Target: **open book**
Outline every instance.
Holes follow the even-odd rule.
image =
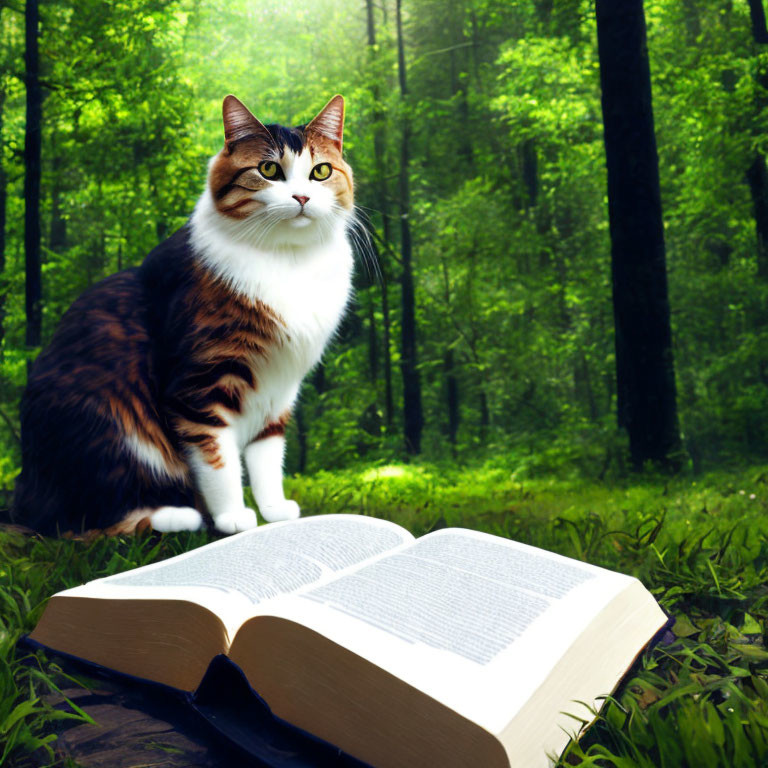
[[[118,671],[193,693],[216,655],[227,654],[276,716],[377,768],[415,766],[544,767],[561,752],[580,723],[594,717],[580,701],[599,708],[599,697],[612,691],[640,651],[667,620],[650,593],[636,579],[495,536],[462,529],[444,529],[416,539],[396,524],[364,516],[326,515],[259,527],[163,561],[53,595],[31,637],[41,644]]]

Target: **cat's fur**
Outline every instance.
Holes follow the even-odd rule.
[[[256,514],[244,506],[240,462],[244,459],[258,508],[267,521],[298,517],[298,506],[283,496],[282,475],[285,425],[305,374],[318,362],[346,307],[350,290],[352,255],[346,232],[353,206],[352,172],[342,157],[343,99],[336,95],[309,125],[292,128],[262,124],[236,99],[229,95],[224,102],[225,148],[209,164],[208,184],[188,224],[152,251],[140,267],[114,274],[85,292],[65,314],[51,342],[34,363],[21,406],[23,469],[17,480],[13,507],[15,520],[48,534],[99,530],[118,534],[150,525],[157,530],[194,530],[202,524],[201,511],[209,513],[219,531],[230,533],[256,526]],[[264,161],[279,163],[285,179],[268,179],[262,173]],[[321,181],[309,178],[318,163],[331,163],[331,177]]]

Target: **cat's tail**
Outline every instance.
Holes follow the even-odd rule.
[[[18,516],[14,514],[13,503],[13,491],[2,489],[0,492],[0,532],[8,532],[19,533],[23,535],[32,535],[38,532],[23,524],[20,520]]]

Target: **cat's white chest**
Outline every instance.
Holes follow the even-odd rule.
[[[279,356],[281,351],[293,360],[296,365],[306,370],[317,362],[327,342],[337,327],[345,309],[350,294],[352,257],[348,244],[342,241],[332,253],[330,247],[305,259],[291,260],[276,266],[274,258],[269,266],[269,278],[257,280],[253,296],[270,308],[278,318],[281,342],[273,356]]]
[[[269,308],[276,318],[276,339],[265,351],[254,356],[253,365],[256,375],[256,386],[244,399],[240,412],[229,420],[236,431],[238,444],[244,446],[267,425],[283,416],[293,405],[303,378],[320,359],[327,344],[340,322],[350,296],[353,256],[341,220],[333,234],[319,244],[300,248],[260,249],[230,235],[213,209],[208,195],[204,195],[192,219],[192,245],[203,263],[238,293]]]
[[[240,275],[230,274],[230,281],[241,293],[269,308],[276,318],[276,339],[264,353],[254,356],[253,364],[256,374],[256,387],[244,399],[241,412],[231,423],[237,433],[238,443],[243,447],[268,424],[279,419],[293,406],[303,379],[310,369],[317,364],[343,315],[350,295],[353,258],[346,238],[341,238],[313,251],[296,254],[286,253],[244,253],[238,261],[242,268]]]
[[[278,318],[278,342],[270,348],[265,357],[256,362],[260,389],[273,391],[275,400],[281,400],[280,392],[296,389],[305,375],[320,359],[324,349],[341,320],[349,298],[351,281],[351,253],[347,253],[349,264],[344,263],[347,257],[336,253],[334,258],[323,258],[322,254],[309,262],[285,265],[280,280],[262,281],[257,290],[257,298],[272,310]]]

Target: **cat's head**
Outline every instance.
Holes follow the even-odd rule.
[[[208,181],[215,210],[225,221],[229,231],[257,246],[308,245],[326,240],[345,227],[353,211],[353,183],[351,169],[342,157],[344,101],[340,95],[334,96],[313,120],[305,125],[289,128],[275,124],[264,125],[233,95],[224,98],[223,109],[225,146],[211,163]]]

